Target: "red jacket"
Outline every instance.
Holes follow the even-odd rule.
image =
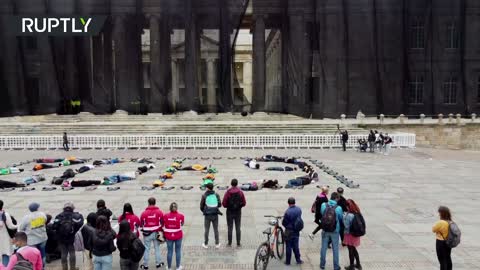
[[[173,241],[178,240],[183,238],[183,234],[182,229],[181,229],[184,223],[184,215],[178,212],[172,212],[165,214],[163,217],[163,228],[165,239]]]
[[[150,231],[157,232],[161,230],[161,224],[163,216],[163,212],[156,206],[148,206],[145,210],[141,215],[140,219],[141,225],[144,231]]]
[[[139,217],[131,213],[126,212],[125,217],[122,215],[118,218],[118,222],[119,224],[124,220],[128,221],[129,222],[131,231],[137,235],[138,238],[139,236],[139,231],[138,229],[141,225]]]
[[[38,249],[31,247],[26,246],[21,248],[20,248],[17,252],[21,254],[25,260],[31,262],[33,266],[33,270],[42,270],[42,264],[43,266],[42,258],[39,250]],[[10,260],[8,266],[4,267],[0,262],[0,270],[9,270],[13,269],[15,265],[18,261],[18,259],[16,255],[12,255],[11,257],[10,255]]]
[[[228,189],[223,198],[222,204],[224,208],[228,208],[228,201],[230,198],[231,194],[239,192],[242,200],[242,207],[245,207],[246,205],[246,200],[243,191],[242,191],[237,187],[230,187],[232,188]]]

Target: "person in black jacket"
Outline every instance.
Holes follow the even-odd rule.
[[[218,215],[222,214],[219,209],[222,202],[219,195],[213,190],[214,184],[210,183],[206,185],[207,190],[204,194],[201,199],[200,205],[200,209],[204,215],[204,226],[205,230],[204,237],[204,243],[202,243],[202,247],[206,249],[208,248],[208,242],[210,227],[212,223],[214,232],[216,248],[220,248],[219,236],[218,227]]]
[[[347,202],[343,195],[344,191],[345,190],[341,187],[339,187],[338,189],[337,187],[337,192],[339,195],[339,200],[337,201],[337,205],[341,207],[345,214],[347,211]],[[342,246],[346,246],[343,243],[344,236],[344,232],[345,228],[343,222],[340,225],[340,237],[342,242]]]
[[[98,216],[97,214],[92,212],[87,217],[87,224],[84,225],[81,230],[82,235],[84,243],[84,258],[85,270],[92,270],[93,268],[92,254],[93,244],[93,237],[95,233],[96,223]]]
[[[111,227],[109,220],[105,216],[101,215],[97,218],[96,229],[93,237],[92,246],[93,262],[95,270],[112,270],[113,257],[112,254],[116,249],[114,244],[114,240],[116,236],[116,234]]]
[[[346,145],[348,141],[349,137],[348,132],[349,131],[345,130],[341,132],[341,138],[343,151],[346,151]]]
[[[119,232],[117,238],[117,245],[120,255],[120,270],[137,270],[139,266],[139,262],[134,262],[131,257],[131,253],[132,243],[136,236],[130,229],[129,221],[125,220],[120,223],[119,228]]]
[[[67,202],[64,206],[63,212],[56,216],[53,224],[53,228],[55,231],[58,238],[58,243],[60,248],[61,254],[61,261],[63,270],[68,270],[68,265],[67,258],[69,258],[70,270],[76,270],[76,258],[74,246],[75,233],[81,228],[84,222],[83,216],[79,213],[74,211],[75,207],[74,207],[73,203]]]
[[[309,234],[310,239],[313,240],[316,233],[322,229],[321,222],[322,215],[321,212],[321,205],[324,203],[328,203],[328,199],[329,187],[325,186],[321,187],[321,193],[316,196],[315,201],[312,207],[311,211],[315,213],[315,218],[314,222],[318,225],[311,234]]]
[[[108,218],[106,219],[110,221],[111,217],[113,214],[111,210],[106,207],[106,204],[104,200],[102,199],[101,199],[97,201],[97,215],[100,216],[104,216]]]
[[[375,134],[373,130],[370,130],[370,132],[368,138],[368,144],[370,149],[370,153],[371,152],[373,153],[375,148],[375,144],[376,138]]]

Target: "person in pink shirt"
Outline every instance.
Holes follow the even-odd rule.
[[[155,256],[156,268],[162,268],[165,264],[161,261],[160,242],[157,240],[158,232],[161,231],[162,226],[161,222],[163,218],[163,213],[156,205],[156,199],[152,197],[148,199],[148,206],[145,210],[141,215],[140,219],[145,248],[144,259],[143,257],[144,262],[140,267],[140,269],[147,270],[149,266],[150,249],[152,244],[153,244],[155,252],[154,251]]]
[[[167,244],[167,269],[172,269],[172,260],[174,248],[175,248],[176,262],[176,266],[177,270],[181,270],[182,268],[181,264],[182,246],[182,242],[183,236],[182,227],[185,221],[183,213],[178,212],[178,207],[177,203],[173,202],[170,206],[170,212],[163,216],[163,222],[164,226],[163,228],[164,234]]]
[[[17,262],[24,260],[32,264],[34,270],[42,270],[43,266],[42,258],[40,251],[36,248],[27,246],[27,235],[23,232],[17,232],[12,240],[13,244],[18,248],[14,254],[10,258],[9,264],[5,267],[0,263],[0,270],[12,270],[16,266]]]
[[[124,220],[128,221],[130,228],[131,231],[136,234],[137,237],[139,237],[139,233],[140,221],[139,217],[134,214],[132,206],[130,203],[125,203],[124,206],[122,215],[119,216],[118,221],[119,224]]]

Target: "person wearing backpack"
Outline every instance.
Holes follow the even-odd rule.
[[[0,270],[14,270],[18,269],[27,270],[42,270],[43,265],[42,258],[40,252],[37,248],[31,247],[27,245],[28,239],[27,235],[23,232],[17,232],[12,240],[13,243],[17,248],[15,252],[10,258],[10,260],[7,266],[0,265]]]
[[[321,220],[322,228],[322,240],[320,262],[320,268],[325,270],[327,248],[330,241],[332,243],[334,270],[338,270],[341,269],[339,265],[339,237],[340,227],[343,221],[343,209],[336,204],[340,198],[339,194],[337,192],[333,192],[328,203],[323,203],[321,207],[321,212],[322,216]]]
[[[207,191],[203,195],[201,199],[200,205],[200,209],[204,216],[204,226],[205,230],[204,237],[204,243],[202,243],[202,248],[208,249],[208,245],[210,226],[212,223],[214,232],[216,248],[220,248],[219,236],[218,227],[218,215],[222,213],[218,210],[221,206],[221,200],[219,195],[213,191],[213,184],[206,184]]]
[[[122,215],[120,215],[118,219],[118,223],[120,223],[125,220],[126,221],[130,224],[130,228],[133,233],[138,237],[139,237],[140,218],[134,214],[132,205],[129,203],[125,203],[123,208],[123,212]]]
[[[92,241],[92,250],[93,258],[94,270],[112,270],[113,257],[112,254],[116,249],[114,242],[116,235],[115,231],[111,227],[110,223],[106,216],[101,216],[97,217],[96,228]]]
[[[185,221],[184,215],[178,211],[178,207],[177,203],[173,202],[170,206],[170,212],[164,215],[163,219],[164,229],[163,227],[164,234],[167,244],[167,270],[172,268],[172,261],[174,249],[175,249],[176,261],[176,269],[181,270],[182,268],[181,264],[182,248],[182,242],[183,236],[182,227]]]
[[[93,247],[93,239],[95,232],[98,215],[93,212],[87,215],[87,222],[81,229],[82,239],[83,237],[84,249],[83,253],[84,260],[84,264],[85,270],[93,270],[93,263],[92,259],[93,259],[92,253]]]
[[[238,187],[238,179],[231,179],[231,188],[227,190],[224,196],[222,203],[223,207],[227,209],[226,214],[227,223],[228,231],[228,247],[231,247],[232,243],[233,224],[235,224],[236,235],[237,247],[241,247],[241,209],[246,206],[246,202],[244,194]]]
[[[145,210],[141,215],[140,219],[144,241],[145,249],[143,264],[139,267],[142,269],[149,269],[149,264],[150,250],[152,243],[155,251],[155,255],[156,269],[160,268],[164,266],[164,264],[161,260],[160,243],[157,239],[162,226],[163,213],[156,205],[156,199],[152,197],[148,199],[148,206]]]
[[[42,258],[44,267],[46,263],[46,254],[45,250],[46,244],[48,237],[46,231],[46,224],[47,218],[45,213],[38,211],[40,205],[37,203],[32,203],[28,206],[30,213],[25,216],[20,223],[18,230],[26,233],[28,238],[28,245],[36,248],[40,251]]]
[[[63,212],[56,216],[53,225],[54,230],[55,230],[58,237],[58,243],[60,248],[61,254],[61,258],[62,270],[68,270],[68,261],[70,265],[70,270],[76,270],[76,258],[74,246],[75,235],[78,230],[82,227],[84,223],[84,219],[82,215],[78,212],[74,212],[75,207],[72,202],[67,202],[64,206]]]
[[[311,212],[315,213],[315,218],[314,222],[318,225],[310,235],[309,233],[309,238],[313,241],[314,237],[317,232],[321,230],[321,218],[322,216],[321,211],[321,207],[323,203],[327,203],[328,201],[329,186],[321,186],[321,191],[317,196],[313,205],[312,206]]]
[[[447,240],[451,237],[450,232],[450,226],[452,222],[451,213],[448,207],[440,206],[438,210],[440,220],[436,222],[432,228],[432,232],[436,234],[436,251],[438,260],[440,264],[440,270],[452,270],[452,265],[451,252],[452,248],[447,244]]]
[[[344,190],[342,187],[338,187],[337,190],[338,196],[339,194],[339,200],[337,201],[337,205],[342,208],[343,213],[347,212],[347,201],[344,197]],[[346,246],[343,244],[344,236],[344,226],[343,221],[340,225],[340,239],[343,247],[344,246]]]
[[[137,270],[139,266],[139,262],[141,258],[137,261],[138,258],[133,258],[132,254],[135,254],[133,242],[139,238],[131,231],[129,221],[125,220],[120,223],[119,228],[119,232],[117,236],[117,245],[120,255],[120,270]]]
[[[15,225],[12,218],[9,213],[6,212],[3,208],[4,202],[0,199],[0,254],[2,257],[2,265],[7,266],[9,262],[9,257],[12,252],[10,242],[11,242],[11,238],[9,230],[12,231],[17,229],[17,225]]]
[[[356,247],[360,246],[360,238],[365,232],[365,223],[363,217],[357,204],[353,200],[349,199],[347,202],[347,210],[346,214],[343,219],[344,223],[344,239],[343,243],[347,246],[349,253],[349,257],[350,265],[344,268],[348,270],[362,269],[358,252]],[[356,264],[354,263],[356,260]]]
[[[285,213],[282,221],[282,225],[285,229],[286,255],[286,259],[285,264],[290,266],[292,251],[294,253],[297,264],[303,264],[300,253],[299,246],[299,234],[303,227],[304,226],[302,218],[301,219],[302,212],[300,208],[296,206],[295,198],[291,197],[288,200],[288,204],[289,206]]]

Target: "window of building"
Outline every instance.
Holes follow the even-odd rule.
[[[444,81],[443,88],[443,103],[446,104],[456,104],[457,102],[457,80],[455,77],[451,77]]]
[[[447,49],[458,49],[459,45],[459,41],[458,30],[455,22],[450,22],[447,26]]]
[[[413,49],[424,49],[425,47],[425,28],[424,21],[422,20],[417,20],[413,22],[411,30],[411,46],[409,46]]]
[[[424,81],[424,76],[415,76],[409,83],[409,103],[412,104],[423,104]]]

